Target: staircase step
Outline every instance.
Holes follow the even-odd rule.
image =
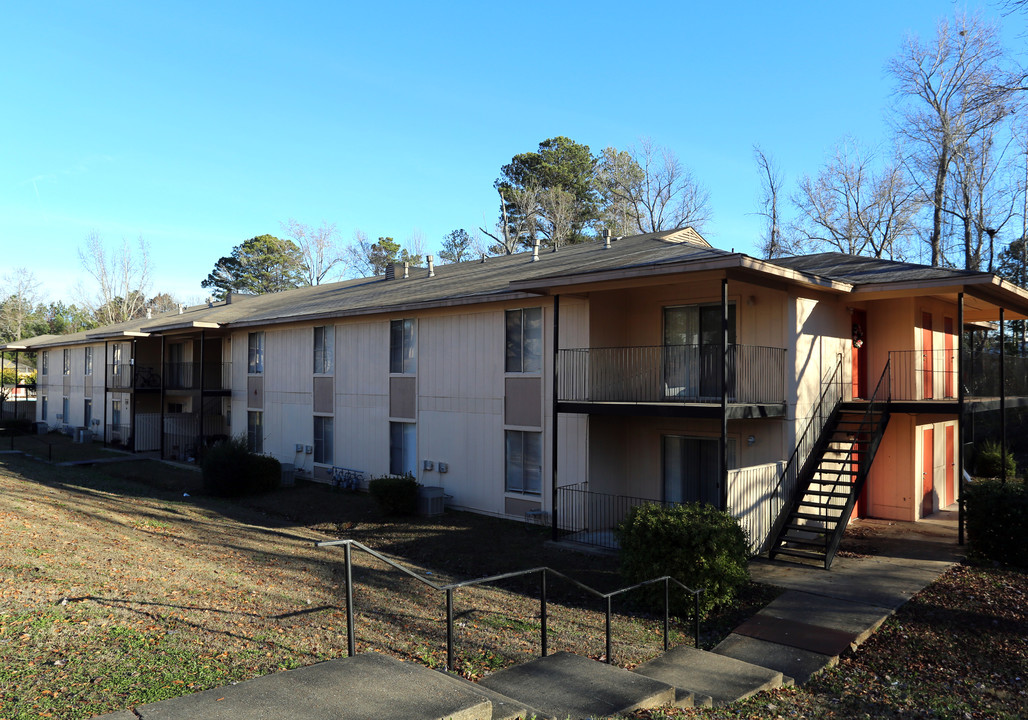
[[[370,652],[351,657],[332,660],[293,670],[275,673],[240,683],[137,707],[136,716],[144,718],[203,718],[207,720],[235,720],[239,718],[314,718],[345,717],[350,720],[493,720],[492,703],[475,689],[465,689],[440,673],[417,664],[404,662],[382,654]]]
[[[824,548],[827,547],[827,539],[824,535],[819,538],[804,538],[786,534],[779,537],[779,542],[783,544],[802,545]]]
[[[438,673],[457,687],[484,697],[491,702],[492,706],[491,720],[521,720],[534,717],[541,720],[545,715],[532,707],[481,685],[470,681],[458,675],[451,674],[439,669]]]
[[[793,512],[789,517],[829,523],[837,523],[839,516],[833,516],[810,513],[798,512]],[[823,529],[822,532],[827,531]]]
[[[563,720],[606,716],[642,708],[651,708],[673,704],[676,698],[675,688],[669,684],[564,651],[502,670],[481,680],[478,684],[536,708],[546,715]]]
[[[823,561],[825,557],[825,553],[818,553],[806,550],[796,548],[780,547],[775,547],[771,552],[772,557],[779,554],[783,555],[814,560]]]
[[[783,683],[783,673],[739,660],[686,646],[679,646],[666,653],[636,668],[634,672],[668,684],[678,689],[698,695],[709,696],[715,706],[727,704],[750,696],[761,691],[781,687]]]
[[[811,490],[809,489],[804,492],[804,495],[814,495],[826,497],[844,498],[848,498],[850,494],[849,492],[830,491],[818,490]]]

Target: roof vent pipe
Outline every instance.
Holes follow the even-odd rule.
[[[533,246],[531,262],[535,262],[539,261],[539,242],[537,238],[533,244]]]
[[[487,255],[484,253],[482,253],[481,256],[481,263],[486,263]]]
[[[410,263],[408,262],[404,262],[403,265],[403,276],[401,277],[405,278],[405,279],[409,277],[409,267]]]
[[[608,250],[611,246],[611,236],[612,234],[609,228],[604,231],[604,248]]]
[[[185,309],[185,305],[184,304],[180,304],[178,310],[178,314],[183,314]]]
[[[153,313],[152,307],[147,306],[146,311],[146,319],[149,319],[148,320],[152,319],[152,311]]]
[[[427,255],[428,277],[435,277],[434,262],[434,255]]]

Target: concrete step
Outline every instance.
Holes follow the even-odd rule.
[[[545,717],[576,720],[630,712],[636,709],[673,705],[676,696],[675,689],[669,684],[629,671],[566,652],[560,652],[500,671],[481,680],[478,684],[536,708]]]
[[[456,686],[468,691],[479,694],[489,700],[492,705],[492,711],[491,720],[523,720],[534,717],[541,719],[546,716],[537,709],[479,684],[472,682],[458,675],[451,675],[443,671],[438,671],[441,676],[452,682]]]
[[[636,668],[635,672],[671,685],[681,691],[690,692],[699,697],[708,696],[714,705],[724,705],[750,696],[760,691],[780,688],[785,682],[781,672],[725,656],[686,646],[678,646],[667,653]]]
[[[278,720],[282,718],[301,718],[305,720],[336,720],[344,716],[347,720],[493,720],[493,703],[473,687],[467,689],[441,673],[413,663],[407,663],[379,653],[365,653],[354,657],[333,660],[294,670],[276,673],[240,683],[135,708],[135,716],[143,720]]]

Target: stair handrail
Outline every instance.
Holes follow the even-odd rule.
[[[353,617],[352,565],[352,547],[367,553],[391,567],[438,591],[446,593],[446,650],[447,654],[446,669],[453,672],[453,592],[458,589],[538,573],[540,577],[541,656],[548,656],[547,601],[546,590],[548,573],[564,580],[594,596],[606,601],[606,663],[612,664],[612,599],[629,591],[657,583],[664,583],[664,605],[663,640],[665,653],[669,648],[669,626],[670,586],[672,582],[694,598],[694,624],[695,646],[700,647],[700,597],[705,588],[694,589],[667,575],[645,581],[604,593],[552,568],[541,566],[446,584],[438,584],[356,540],[346,539],[314,542],[315,547],[330,547],[343,545],[345,554],[345,595],[347,626],[347,657],[355,656],[355,631]]]
[[[778,482],[770,494],[769,499],[778,496],[790,473],[799,478],[800,468],[807,460],[823,430],[838,408],[842,400],[841,384],[843,354],[838,352],[836,365],[827,378],[822,380],[822,390],[818,402],[814,407],[810,418],[803,431],[799,436],[794,450],[779,477]],[[767,539],[772,542],[779,532],[787,514],[786,504],[784,502],[777,518],[769,517],[770,530]],[[830,400],[831,407],[826,409],[826,405],[829,404],[829,392],[834,388],[839,389]],[[808,439],[815,424],[819,421],[812,440]],[[768,502],[769,516],[773,514],[773,503]],[[806,452],[800,455],[805,443],[807,447]]]
[[[860,423],[861,427],[872,418],[875,412],[879,412],[879,419],[866,450],[866,462],[862,462],[858,471],[859,475],[854,478],[854,485],[861,488],[875,456],[889,418],[889,405],[891,401],[891,358],[886,361],[883,372],[872,394]],[[858,494],[855,486],[850,492],[842,508],[839,522],[826,547],[825,560],[825,569],[829,568],[840,543]],[[843,461],[852,463],[854,448],[853,442]]]

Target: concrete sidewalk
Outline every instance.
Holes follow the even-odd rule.
[[[710,653],[696,650],[674,651],[652,662],[651,675],[665,683],[672,698],[686,690],[706,698],[706,703],[730,702],[781,682],[805,682],[814,673],[837,662],[841,654],[865,641],[889,615],[959,560],[964,550],[956,545],[956,512],[941,512],[926,522],[904,523],[873,520],[854,521],[830,572],[822,568],[757,559],[749,564],[754,581],[784,588],[784,594],[737,628]],[[522,681],[488,689],[423,667],[372,653],[328,662],[103,716],[115,720],[182,720],[199,717],[228,720],[291,717],[308,719],[345,717],[360,720],[508,719],[531,714],[549,718],[554,713],[531,711],[552,701],[541,691],[533,695]],[[529,673],[560,676],[545,678],[564,694],[554,706],[576,713],[598,697],[597,682],[605,689],[615,686],[615,675],[626,671],[580,658],[549,657],[510,670],[511,678]],[[564,667],[570,660],[599,667],[577,676]],[[600,717],[613,700],[580,717]],[[744,662],[757,667],[740,674]],[[578,700],[570,696],[582,689]],[[552,665],[564,662],[556,672]]]

